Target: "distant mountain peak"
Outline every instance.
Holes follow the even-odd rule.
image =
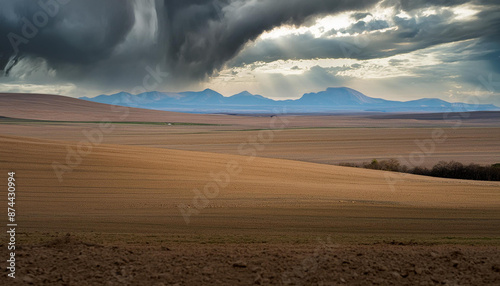
[[[237,94],[233,95],[234,96],[254,96],[254,95],[247,91],[242,91],[244,92],[241,92]]]
[[[208,88],[204,90],[201,93],[209,94],[214,95],[221,95],[220,93],[214,90]]]
[[[371,98],[355,90],[349,88],[343,87],[331,87],[317,93],[311,93],[305,94],[302,98],[298,99],[305,104],[310,105],[322,105],[326,103],[333,105],[348,106],[352,106],[370,104],[374,104],[384,100],[381,99]]]
[[[334,91],[343,90],[354,91],[354,90],[347,87],[329,87],[325,90],[328,91]]]
[[[193,91],[173,93],[148,92],[137,95],[132,95],[126,92],[122,92],[112,95],[103,95],[92,98],[80,98],[86,100],[110,104],[118,104],[149,109],[157,109],[171,111],[202,113],[235,112],[250,113],[267,113],[284,108],[289,112],[297,113],[360,112],[441,112],[486,111],[498,111],[500,108],[490,104],[474,105],[463,103],[452,103],[436,98],[425,98],[407,101],[392,101],[379,98],[373,98],[353,89],[346,87],[330,87],[325,90],[314,93],[306,93],[300,99],[279,101],[271,99],[245,91],[226,98],[221,94],[211,89],[207,89],[197,92]]]

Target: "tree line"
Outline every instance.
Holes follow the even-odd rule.
[[[438,163],[431,168],[423,167],[418,167],[410,168],[405,165],[402,165],[397,159],[381,160],[374,159],[370,162],[366,162],[361,164],[345,163],[339,164],[342,166],[364,168],[369,169],[399,172],[436,177],[472,180],[495,181],[500,181],[500,163],[488,166],[484,166],[477,164],[470,164],[466,165],[455,161],[448,162],[442,161]]]

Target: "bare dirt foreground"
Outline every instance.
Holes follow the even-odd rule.
[[[55,141],[13,136],[0,136],[0,149],[5,151],[0,162],[1,172],[16,171],[17,195],[16,209],[18,225],[17,277],[14,283],[3,274],[0,280],[1,285],[324,285],[350,284],[437,285],[499,285],[500,182],[476,182],[405,175],[389,181],[383,172],[294,161],[188,151],[114,145],[96,146],[61,175],[61,182],[53,168],[53,163],[67,164],[68,154],[79,147],[73,142]],[[213,182],[219,184],[219,191],[203,189]],[[2,257],[8,257],[5,239],[2,245]],[[229,173],[227,182],[216,174]],[[206,194],[205,199],[201,199],[195,188]],[[7,217],[6,208],[2,208],[1,217]]]
[[[3,285],[194,285],[397,285],[498,285],[500,281],[500,253],[496,247],[473,246],[422,246],[370,245],[354,246],[333,244],[329,241],[320,242],[316,245],[292,244],[218,244],[214,245],[188,244],[161,244],[142,246],[116,246],[88,243],[72,236],[63,236],[43,244],[23,246],[18,255],[20,273],[14,282],[3,275],[0,281]]]

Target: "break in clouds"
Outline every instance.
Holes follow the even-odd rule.
[[[300,83],[303,88],[310,91],[328,86],[345,85],[376,90],[378,86],[426,83],[442,93],[461,85],[454,94],[467,93],[462,83],[473,85],[479,72],[495,76],[499,75],[500,4],[496,1],[480,0],[467,1],[353,0],[326,1],[322,0],[144,0],[140,1],[122,0],[6,0],[0,2],[0,87],[4,91],[28,91],[32,87],[78,96],[85,89],[101,92],[130,89],[141,84],[148,71],[155,70],[161,75],[158,90],[186,89],[192,87],[208,87],[228,92],[244,88],[270,93],[265,95],[278,97],[295,96],[293,83]],[[413,59],[435,53],[427,64],[411,65]],[[381,76],[372,75],[379,68]]]

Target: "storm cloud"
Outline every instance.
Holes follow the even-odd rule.
[[[46,1],[14,0],[0,2],[0,49],[2,69],[7,71],[20,60],[27,57],[40,57],[46,60],[49,66],[59,71],[69,70],[69,74],[81,77],[80,71],[96,71],[89,65],[106,64],[105,70],[112,77],[121,75],[126,67],[127,72],[131,73],[134,65],[124,66],[123,60],[128,56],[128,60],[135,63],[145,60],[145,64],[151,65],[159,63],[176,77],[191,80],[202,79],[217,70],[236,54],[247,42],[256,38],[263,32],[285,23],[298,25],[313,16],[350,10],[365,9],[378,1],[372,0],[313,1],[290,0],[244,1],[210,0],[183,1],[179,0],[149,1],[149,5],[153,5],[156,12],[156,20],[155,27],[145,27],[158,30],[154,37],[147,42],[126,42],[136,22],[136,14],[134,10],[140,9],[143,4],[148,6],[148,1],[113,0],[69,1],[50,0]],[[142,46],[142,53],[133,53],[129,55],[120,53],[120,61],[114,61],[118,48],[124,44]]]
[[[477,50],[484,52],[484,57],[491,51],[493,59],[500,49],[499,40],[500,32],[500,4],[479,13],[478,17],[481,21],[472,20],[468,21],[454,21],[455,14],[448,12],[414,18],[404,18],[394,14],[390,23],[382,20],[372,20],[367,22],[360,20],[348,27],[340,30],[334,30],[325,34],[329,37],[317,37],[311,34],[294,34],[274,39],[263,40],[245,50],[231,63],[235,66],[259,61],[270,62],[280,60],[287,60],[327,58],[351,58],[361,60],[389,57],[427,48],[438,45],[463,41],[477,38],[480,46],[489,46],[489,49],[476,46]],[[294,47],[284,54],[283,47]],[[391,27],[394,29],[381,32],[377,31]],[[341,32],[343,37],[330,37]],[[371,32],[373,33],[361,34],[364,32]],[[471,53],[471,57],[478,55]]]
[[[336,13],[347,10],[366,9],[378,1],[362,0],[355,1],[349,0],[333,1],[311,0],[307,1],[299,0],[236,1],[192,1],[170,1],[166,0],[163,5],[167,15],[166,24],[169,44],[168,61],[174,63],[175,71],[184,74],[188,74],[196,78],[201,78],[222,66],[226,61],[230,59],[249,41],[253,40],[263,32],[284,24],[299,25],[310,17],[330,13]]]
[[[2,62],[6,63],[7,58],[28,56],[41,57],[47,60],[52,65],[56,66],[64,64],[85,65],[107,58],[118,44],[123,41],[134,24],[134,15],[131,1],[113,0],[102,1],[98,0],[76,1],[43,1],[17,0],[15,1],[1,1],[0,6],[0,33],[2,37],[0,43],[0,49],[2,57]]]
[[[442,62],[451,63],[458,61],[487,61],[493,71],[500,72],[498,57],[500,53],[500,3],[489,0],[344,0],[162,0],[3,0],[0,4],[0,86],[15,85],[20,88],[30,85],[42,86],[48,84],[100,91],[127,90],[143,85],[145,77],[154,69],[165,76],[157,89],[182,89],[194,86],[202,86],[228,69],[229,76],[236,77],[241,73],[230,69],[241,68],[259,63],[294,60],[349,59],[360,61],[386,58],[450,44],[457,44],[439,57]],[[331,82],[339,85],[346,77],[327,69],[326,77],[320,77],[325,72],[318,68],[311,69],[297,66],[293,70],[295,80],[302,76],[322,78],[321,85]],[[320,36],[306,30],[324,17],[347,14],[348,26],[321,31]],[[306,29],[277,37],[262,38],[262,34],[284,26],[290,29]],[[476,16],[459,19],[454,11],[456,7],[475,8]],[[393,59],[387,62],[388,67],[405,66],[405,59]],[[281,75],[272,74],[267,81],[285,82],[286,74]],[[379,13],[388,9],[393,13],[389,17],[381,18]],[[351,64],[350,69],[358,69],[361,64]]]

